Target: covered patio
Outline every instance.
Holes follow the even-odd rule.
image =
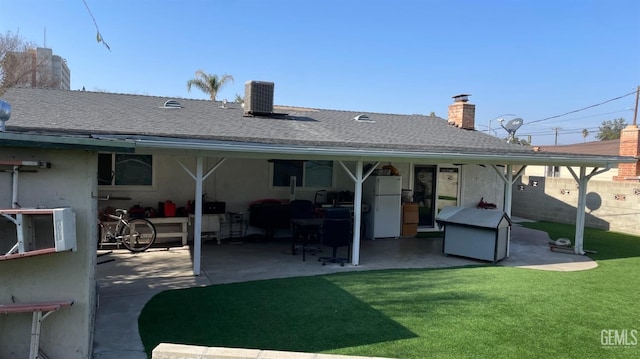
[[[115,251],[100,257],[97,274],[99,305],[97,309],[94,342],[94,358],[114,358],[123,359],[146,358],[138,332],[137,318],[147,301],[160,291],[208,285],[299,276],[308,276],[349,271],[420,268],[443,268],[482,265],[491,265],[487,262],[442,254],[442,238],[403,238],[368,241],[362,241],[360,266],[321,265],[313,255],[303,262],[300,254],[292,256],[287,249],[291,247],[289,241],[253,242],[247,241],[240,244],[223,243],[219,245],[214,241],[208,241],[202,244],[202,275],[194,276],[192,270],[193,247],[157,248],[135,255],[125,250]],[[548,245],[549,237],[545,232],[524,228],[516,224],[512,229],[510,257],[500,261],[498,265],[530,269],[558,271],[575,271],[595,268],[598,264],[586,256],[551,251]]]

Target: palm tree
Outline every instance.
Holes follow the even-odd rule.
[[[586,139],[589,134],[589,131],[587,129],[583,129],[582,131],[582,135],[584,139],[583,142],[586,142]]]
[[[228,81],[232,81],[234,80],[232,76],[226,74],[219,78],[217,75],[207,74],[203,70],[199,70],[195,72],[195,77],[187,82],[187,90],[190,92],[192,86],[196,87],[202,91],[210,95],[210,99],[215,102],[217,93],[223,86]]]

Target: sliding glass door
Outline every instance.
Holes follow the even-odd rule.
[[[436,166],[430,166],[416,165],[414,168],[414,176],[413,181],[414,185],[413,194],[413,202],[418,204],[419,218],[418,227],[434,227],[434,218],[435,198],[434,194],[435,192]]]

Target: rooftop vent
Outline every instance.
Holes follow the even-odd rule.
[[[258,81],[247,81],[245,84],[245,96],[244,111],[245,115],[271,115],[273,112],[274,84],[273,82]]]
[[[5,125],[6,121],[8,121],[11,115],[11,106],[8,102],[1,100],[0,101],[0,132],[4,132],[5,130]]]
[[[361,114],[354,117],[354,120],[358,122],[365,122],[374,123],[375,121],[370,119],[369,115]]]
[[[184,106],[181,106],[179,102],[175,100],[168,100],[164,102],[163,106],[160,107],[162,108],[181,108]]]

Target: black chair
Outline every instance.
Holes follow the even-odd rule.
[[[290,214],[290,218],[294,219],[298,219],[313,218],[315,214],[315,207],[312,201],[308,200],[294,200],[289,202]]]
[[[352,223],[350,210],[346,208],[336,208],[329,208],[325,210],[321,233],[322,244],[333,248],[332,257],[320,257],[319,260],[324,265],[327,263],[338,263],[344,267],[344,263],[349,261],[349,255],[345,258],[337,256],[337,249],[341,247],[347,247],[348,255],[351,249],[352,237]]]
[[[266,239],[272,240],[274,236],[275,231],[281,229],[286,229],[290,228],[290,208],[288,203],[277,202],[273,201],[267,201],[263,202],[258,202],[250,205],[249,210],[249,225],[265,230]]]
[[[320,251],[320,248],[307,248],[307,245],[317,241],[318,235],[316,226],[301,226],[291,225],[292,233],[291,251],[293,255],[297,254],[296,243],[302,243],[303,262],[306,260],[306,253],[315,254]],[[315,207],[312,201],[308,200],[294,200],[289,203],[290,215],[290,219],[312,219],[315,215]]]

